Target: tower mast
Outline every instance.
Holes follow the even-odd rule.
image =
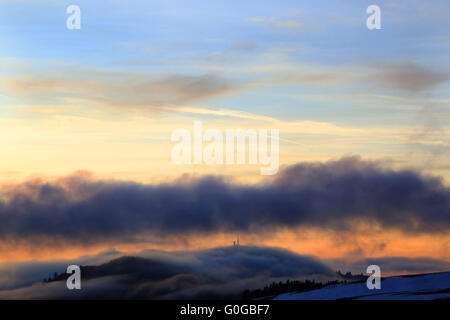
[[[238,231],[237,243],[237,247],[239,247],[239,233]]]

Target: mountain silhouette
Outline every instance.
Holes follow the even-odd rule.
[[[128,276],[128,279],[157,280],[168,278],[177,274],[189,271],[189,268],[164,262],[157,260],[133,256],[124,256],[119,258],[118,258],[97,266],[80,266],[82,279],[87,280],[110,276]],[[60,273],[62,274],[57,274],[46,282],[50,282],[66,280],[71,275],[66,273]]]

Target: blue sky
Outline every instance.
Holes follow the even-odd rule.
[[[308,121],[349,128],[389,130],[388,137],[381,142],[379,133],[330,153],[327,143],[334,132],[326,131],[323,149],[314,153],[324,158],[353,153],[376,157],[397,157],[400,151],[403,162],[413,152],[429,158],[430,148],[442,156],[448,154],[449,65],[447,60],[450,46],[448,13],[450,4],[446,1],[195,1],[158,1],[0,1],[0,92],[1,118],[6,119],[32,119],[37,127],[42,119],[42,126],[49,127],[50,116],[80,116],[104,122],[114,117],[125,119],[132,114],[137,117],[150,117],[162,124],[183,117],[186,124],[200,117],[215,126],[228,124],[229,116],[219,119],[216,114],[201,114],[182,111],[180,106],[205,110],[223,110],[244,112],[283,121]],[[366,25],[366,7],[375,3],[381,7],[381,30],[367,30]],[[81,30],[67,30],[66,25],[66,7],[76,3],[81,9]],[[316,144],[316,138],[292,130],[281,134],[299,142]],[[416,138],[425,132],[428,138],[418,143]],[[290,151],[286,164],[297,155]],[[447,156],[437,166],[442,171]],[[307,150],[298,150],[298,154],[304,155]],[[155,109],[164,116],[155,116]],[[21,126],[16,128],[26,136]],[[143,138],[135,136],[130,141]]]

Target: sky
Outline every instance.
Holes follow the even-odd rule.
[[[284,248],[297,253],[354,265],[355,261],[374,258],[433,259],[450,262],[450,121],[449,1],[194,1],[153,0],[149,1],[0,1],[0,186],[0,263],[74,258],[115,248],[123,252],[136,252],[151,248],[161,250],[194,250],[230,245],[239,231],[243,243]],[[279,171],[273,176],[260,176],[260,165],[200,164],[173,164],[171,134],[178,129],[193,131],[194,121],[201,121],[204,128],[224,131],[231,128],[279,130]],[[381,30],[366,28],[367,6],[377,4],[381,10]],[[66,25],[68,5],[78,5],[81,10],[81,29],[69,30]]]

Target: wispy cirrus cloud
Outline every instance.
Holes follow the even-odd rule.
[[[159,108],[167,104],[175,104],[196,101],[223,94],[234,90],[234,85],[217,75],[213,74],[189,75],[165,75],[160,78],[141,73],[112,72],[101,75],[102,79],[96,78],[94,74],[90,76],[89,72],[82,72],[82,77],[53,76],[17,78],[11,77],[0,79],[0,87],[24,100],[35,101],[42,103],[50,101],[54,103],[60,103],[70,99],[81,99],[95,103],[102,103],[114,106],[128,108]]]
[[[410,93],[419,93],[433,88],[449,80],[450,79],[450,75],[443,71],[438,71],[410,61],[411,62],[393,63],[381,62],[374,65],[374,67],[367,79],[372,82],[385,89],[392,90],[398,90]]]
[[[295,20],[280,20],[275,18],[263,17],[255,17],[248,19],[251,21],[257,23],[259,23],[272,27],[284,29],[297,29],[301,27],[302,25],[299,21]]]

